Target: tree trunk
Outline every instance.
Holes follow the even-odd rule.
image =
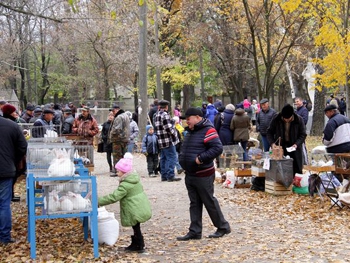
[[[321,93],[317,88],[315,91],[315,102],[313,106],[314,107],[312,123],[310,134],[312,136],[322,136],[324,128],[325,122],[325,116],[324,112],[325,104],[325,95],[326,93],[324,87]]]
[[[184,112],[190,107],[195,105],[190,104],[195,100],[195,97],[194,86],[190,85],[184,85],[183,90],[183,99],[182,112]]]

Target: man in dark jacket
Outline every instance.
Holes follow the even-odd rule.
[[[307,124],[308,120],[309,112],[305,106],[304,105],[303,100],[299,97],[297,97],[296,99],[295,97],[296,113],[300,116],[301,116],[303,120],[305,125]]]
[[[262,139],[263,147],[264,152],[268,152],[270,147],[270,145],[268,141],[266,136],[267,134],[267,130],[273,117],[276,115],[276,111],[272,108],[270,108],[268,99],[265,98],[260,101],[260,105],[261,109],[258,114],[257,116],[256,125],[256,129],[258,133],[259,131]]]
[[[279,138],[281,138],[280,145],[283,147],[284,155],[289,155],[293,160],[293,175],[296,173],[302,173],[303,163],[303,148],[302,146],[305,141],[307,135],[305,125],[303,119],[298,115],[294,112],[294,108],[289,104],[286,104],[282,109],[280,113],[274,116],[267,131],[267,137],[269,144],[273,147],[276,143]],[[286,148],[288,148],[292,147],[296,150],[288,152]]]
[[[12,222],[11,209],[12,189],[13,179],[16,175],[16,166],[22,159],[26,153],[27,147],[27,143],[23,134],[18,125],[12,121],[6,119],[0,116],[0,128],[1,132],[0,141],[0,154],[3,158],[0,158],[0,168],[1,166],[0,175],[0,244],[4,244],[13,243],[14,241],[11,237]]]
[[[190,214],[191,222],[188,233],[185,236],[177,237],[178,241],[185,241],[193,239],[201,239],[202,235],[202,214],[204,205],[213,223],[217,230],[214,234],[209,235],[209,238],[218,238],[230,233],[231,231],[229,223],[225,220],[218,202],[214,195],[214,188],[215,170],[213,160],[222,153],[223,147],[216,131],[211,122],[207,119],[203,119],[203,112],[198,108],[189,108],[185,114],[187,125],[186,129],[187,133],[184,139],[179,158],[180,164],[186,172],[185,182],[190,201]]]
[[[40,117],[35,121],[33,126],[32,129],[32,137],[35,138],[43,138],[46,133],[47,130],[55,131],[54,126],[52,120],[54,117],[54,112],[52,109],[46,108],[45,108],[41,117]]]
[[[72,127],[75,119],[74,118],[72,115],[72,112],[70,108],[65,108],[63,111],[63,119],[62,130],[62,134],[72,134]]]
[[[155,115],[157,113],[158,109],[158,99],[154,99],[153,105],[151,109],[150,109],[148,113],[149,119],[151,123],[150,123],[154,128],[154,122],[153,124]]]
[[[324,134],[323,139],[323,144],[327,146],[327,153],[346,153],[350,152],[350,120],[343,115],[339,114],[339,113],[335,105],[330,104],[324,110],[325,114],[329,119],[324,129],[323,134]]]

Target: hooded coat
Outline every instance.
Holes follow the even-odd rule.
[[[111,204],[120,201],[120,212],[121,222],[122,226],[127,227],[135,226],[138,223],[143,223],[147,221],[151,218],[152,214],[151,209],[151,205],[148,198],[144,191],[138,175],[136,172],[131,172],[126,174],[122,177],[119,185],[117,189],[112,193],[102,197],[98,198],[98,205],[103,206]]]
[[[251,124],[250,119],[246,113],[245,115],[245,110],[240,108],[235,110],[235,114],[232,119],[231,121],[230,128],[233,133],[233,141],[236,142],[245,142],[249,140],[249,132],[251,128]]]

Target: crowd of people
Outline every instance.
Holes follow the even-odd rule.
[[[223,151],[223,146],[238,144],[243,148],[243,160],[248,160],[247,145],[251,131],[255,128],[261,138],[263,151],[267,152],[278,143],[283,149],[284,155],[289,155],[293,160],[293,174],[302,172],[303,165],[307,163],[307,156],[305,142],[309,110],[304,100],[298,96],[294,101],[294,106],[286,103],[279,113],[270,107],[269,100],[264,98],[258,102],[254,98],[251,102],[248,98],[237,104],[229,103],[225,105],[218,99],[213,104],[204,102],[201,107],[190,107],[183,114],[180,104],[175,105],[173,112],[169,111],[170,101],[155,99],[147,114],[148,121],[145,134],[139,134],[139,128],[133,114],[114,103],[100,133],[97,122],[87,106],[83,106],[79,115],[71,102],[63,107],[57,104],[47,104],[43,107],[28,104],[25,110],[21,113],[12,105],[4,101],[0,101],[0,127],[3,135],[0,139],[2,145],[11,145],[0,149],[9,158],[0,160],[3,168],[0,174],[0,242],[5,244],[13,242],[11,238],[11,217],[10,202],[17,200],[13,193],[13,186],[18,176],[25,169],[21,163],[26,152],[27,144],[25,136],[26,124],[32,123],[31,136],[35,138],[43,137],[50,129],[58,134],[73,134],[83,137],[92,145],[94,137],[99,134],[108,163],[111,177],[117,177],[120,181],[118,188],[111,194],[99,198],[98,205],[105,205],[120,201],[123,226],[131,226],[134,231],[128,251],[143,252],[145,245],[140,225],[151,218],[151,206],[142,188],[139,176],[132,168],[132,160],[127,153],[134,153],[136,138],[142,138],[141,152],[146,156],[147,164],[146,169],[150,178],[160,176],[161,182],[176,182],[182,179],[175,174],[185,173],[185,183],[190,201],[190,224],[188,233],[176,239],[180,241],[202,238],[202,221],[203,205],[206,209],[216,229],[208,238],[219,238],[231,232],[230,224],[226,221],[217,200],[214,196],[215,163]],[[344,114],[343,103],[331,95],[324,110],[325,115],[329,118],[323,132],[323,142],[329,153],[341,153],[350,152],[350,121]],[[290,153],[286,148],[295,148]]]

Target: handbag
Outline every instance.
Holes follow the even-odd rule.
[[[283,149],[281,145],[280,146],[281,142],[281,137],[280,137],[276,140],[275,144],[272,147],[272,152],[271,159],[278,160],[284,159],[283,158]]]
[[[104,152],[104,144],[105,143],[102,142],[98,143],[97,148],[97,152],[102,153]]]

